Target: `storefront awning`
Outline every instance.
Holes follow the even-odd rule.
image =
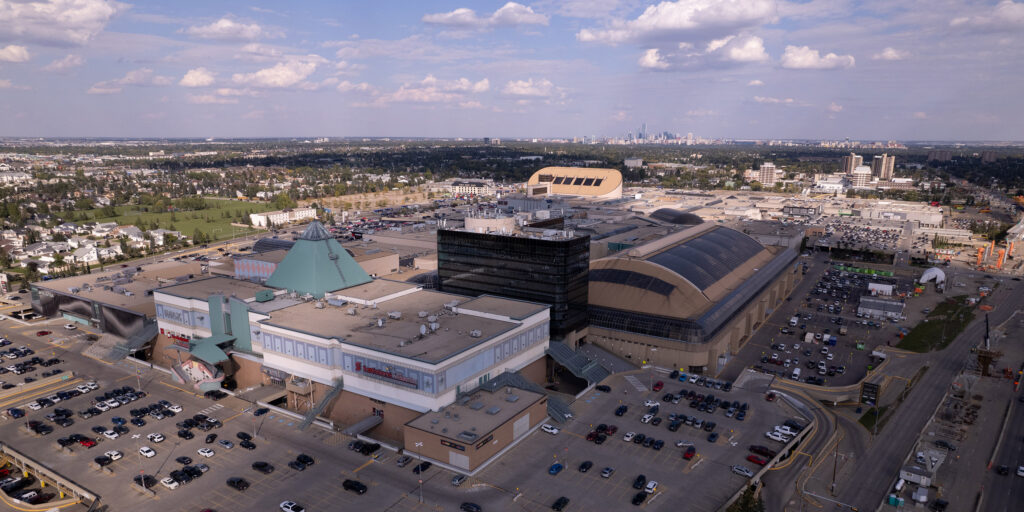
[[[206,338],[198,339],[192,342],[190,351],[190,354],[210,364],[215,364],[228,359],[228,355],[217,345],[229,342],[234,341],[235,337],[228,335],[220,334]]]

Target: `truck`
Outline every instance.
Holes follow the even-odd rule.
[[[823,342],[827,344],[829,346],[834,346],[837,344],[838,338],[834,335],[823,335]]]
[[[801,369],[796,367],[793,371],[791,376],[792,380],[799,381],[800,379]]]
[[[814,343],[814,334],[808,331],[805,335],[804,342],[808,344],[810,344]]]
[[[839,328],[839,334],[842,335],[846,335],[848,331],[846,326],[844,325]]]
[[[799,321],[799,317],[797,316],[793,316],[789,321],[789,326],[791,327],[795,327],[798,325]]]

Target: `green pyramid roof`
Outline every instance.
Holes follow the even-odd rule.
[[[313,221],[292,247],[267,281],[266,286],[285,289],[302,294],[310,294],[317,298],[322,298],[326,293],[362,284],[371,281],[370,277],[351,256],[327,231],[318,221]]]

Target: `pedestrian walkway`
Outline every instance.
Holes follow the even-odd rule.
[[[638,392],[643,392],[647,391],[646,386],[638,379],[632,375],[628,375],[624,377],[626,381],[630,383]]]

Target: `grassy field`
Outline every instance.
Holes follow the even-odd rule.
[[[974,319],[974,306],[964,305],[966,296],[962,295],[952,298],[940,304],[929,314],[927,318],[912,329],[900,342],[897,347],[920,353],[943,349],[964,330],[963,329]]]
[[[876,418],[879,422],[879,429],[883,428],[885,421],[885,414],[888,408],[887,406],[877,407],[877,414],[875,408],[870,408],[865,412],[862,415],[859,420],[862,425],[870,431],[874,429]]]
[[[104,222],[116,222],[122,225],[136,225],[141,218],[143,226],[137,226],[144,230],[152,229],[154,221],[158,223],[159,228],[175,230],[181,232],[183,236],[191,238],[197,228],[216,240],[226,239],[264,230],[232,226],[231,223],[245,223],[244,218],[238,215],[245,215],[249,212],[255,213],[274,210],[271,204],[207,198],[206,202],[208,206],[205,210],[178,212],[154,213],[141,211],[138,206],[120,206],[115,208],[118,214],[116,217],[104,216],[100,208],[86,211],[91,221]],[[227,211],[228,218],[223,217]]]

